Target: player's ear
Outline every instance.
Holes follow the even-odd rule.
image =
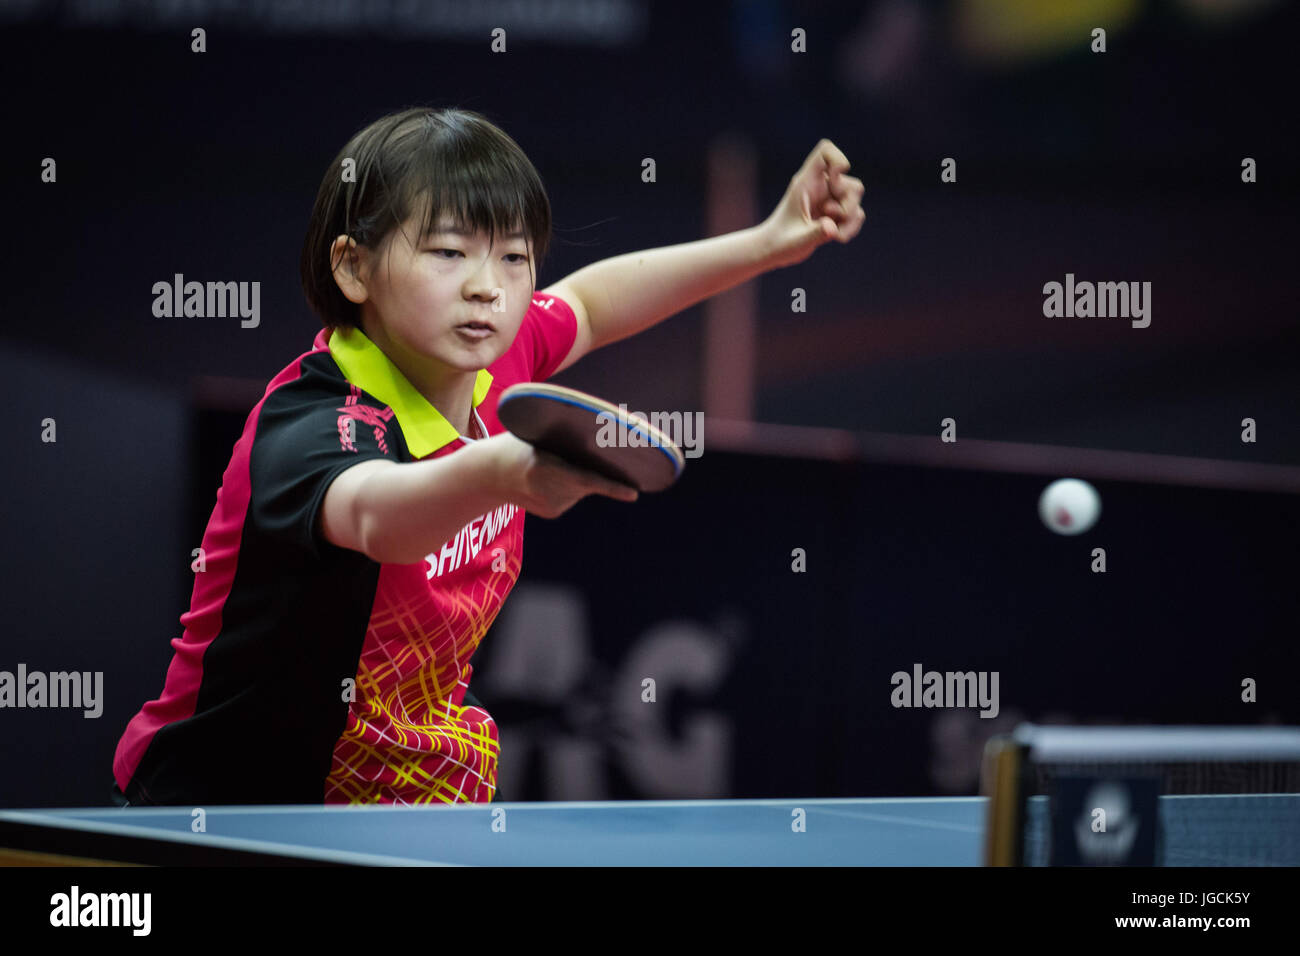
[[[360,304],[365,301],[368,295],[365,283],[365,250],[358,246],[355,240],[345,235],[340,235],[331,246],[330,253],[333,278],[345,297],[353,303]]]

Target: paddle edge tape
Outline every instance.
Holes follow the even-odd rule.
[[[498,401],[497,409],[498,419],[502,418],[501,409],[517,398],[539,395],[545,395],[553,400],[589,411],[594,415],[609,414],[623,427],[643,435],[649,440],[649,447],[656,448],[667,457],[673,468],[673,481],[680,477],[685,465],[685,456],[677,444],[667,435],[643,419],[624,415],[619,408],[604,400],[580,391],[544,383],[519,383],[504,390]]]

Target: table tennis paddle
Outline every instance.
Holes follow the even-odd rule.
[[[679,447],[663,431],[603,400],[571,388],[543,383],[519,383],[504,390],[497,407],[499,421],[518,438],[569,463],[647,492],[663,490],[673,484],[684,470],[685,458]]]

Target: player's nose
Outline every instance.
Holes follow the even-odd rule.
[[[504,271],[494,267],[489,263],[484,263],[478,268],[466,279],[465,292],[467,297],[486,302],[491,302],[504,293],[505,283]]]

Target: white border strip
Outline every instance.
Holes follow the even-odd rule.
[[[1075,727],[1023,724],[1016,728],[1015,736],[1018,741],[1029,746],[1031,759],[1038,762],[1091,761],[1149,761],[1160,762],[1197,760],[1252,761],[1300,761],[1300,728],[1280,727],[1121,727]]]
[[[961,797],[877,798],[779,798],[728,800],[659,800],[496,802],[486,803],[436,804],[423,806],[367,805],[263,805],[213,806],[209,810],[223,815],[316,814],[357,813],[486,812],[498,807],[526,810],[573,809],[642,809],[664,807],[699,808],[769,806],[918,805],[980,801],[985,797],[965,796]],[[147,813],[189,817],[193,813],[191,808],[164,806],[133,806],[128,808],[98,807],[63,809],[29,809],[0,812],[0,819],[8,819],[14,814],[38,815],[44,817],[77,819],[89,814],[104,815]]]

